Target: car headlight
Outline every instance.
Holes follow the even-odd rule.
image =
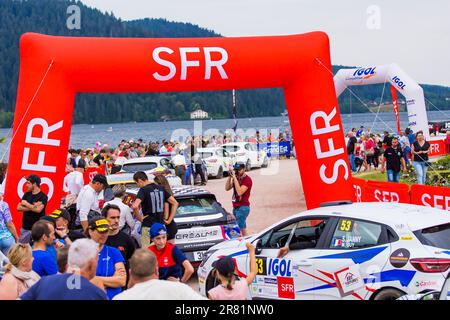
[[[209,250],[203,254],[203,258],[201,263],[199,267],[202,267],[213,254],[217,251],[219,250],[217,249],[212,249],[214,250]]]

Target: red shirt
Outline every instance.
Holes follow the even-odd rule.
[[[240,183],[241,186],[247,186],[247,190],[243,195],[239,197],[233,185],[233,196],[232,200],[233,204],[233,207],[248,206],[250,205],[249,199],[250,197],[252,185],[252,179],[247,175],[242,178],[238,179]]]

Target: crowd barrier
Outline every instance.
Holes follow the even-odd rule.
[[[427,186],[421,185],[414,185],[410,186],[403,183],[381,182],[361,179],[353,177],[354,198],[352,200],[355,202],[388,202],[407,203],[438,208],[441,209],[450,211],[450,188],[444,187]]]

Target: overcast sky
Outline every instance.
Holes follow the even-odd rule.
[[[437,84],[450,86],[450,0],[421,1],[417,0],[256,0],[82,0],[86,5],[97,8],[102,11],[112,11],[116,16],[126,20],[145,18],[164,18],[172,21],[189,22],[215,31],[225,36],[279,35],[303,33],[318,30],[325,31],[330,36],[332,64],[370,66],[395,62],[419,83]]]

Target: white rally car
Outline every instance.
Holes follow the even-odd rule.
[[[202,158],[205,162],[207,167],[207,172],[209,176],[219,179],[223,178],[224,173],[228,173],[228,167],[234,165],[234,157],[230,154],[224,149],[219,147],[211,147],[207,148],[200,148],[197,150]]]
[[[382,300],[395,299],[405,294],[415,294],[441,289],[450,267],[450,213],[439,209],[412,205],[388,203],[355,203],[323,207],[303,212],[285,219],[255,235],[231,241],[227,241],[210,248],[206,253],[198,271],[200,290],[204,296],[215,285],[211,264],[221,256],[230,255],[235,261],[237,275],[245,277],[249,270],[249,260],[245,242],[251,242],[256,246],[257,264],[257,275],[249,290],[249,299],[369,299]],[[289,252],[282,258],[277,258],[280,248],[289,246]]]
[[[269,159],[266,153],[262,150],[258,150],[258,145],[247,142],[233,142],[231,143],[224,144],[220,146],[232,156],[234,157],[236,162],[241,162],[246,164],[246,170],[249,171],[253,168],[267,167],[269,164]]]

